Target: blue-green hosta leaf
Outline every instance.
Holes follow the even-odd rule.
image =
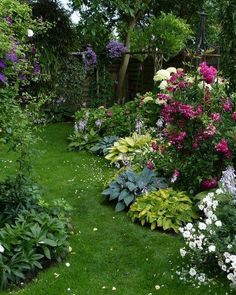
[[[124,200],[125,205],[128,207],[129,207],[129,206],[135,199],[134,195],[129,195],[131,196],[126,197]]]
[[[124,210],[125,208],[125,206],[123,202],[118,202],[115,208],[115,211],[119,212]]]
[[[128,188],[131,192],[135,190],[137,187],[133,182],[127,182],[127,184],[126,184]]]
[[[128,190],[127,189],[123,189],[120,194],[118,200],[121,201],[124,199],[126,199],[129,195],[130,194]]]
[[[102,193],[102,195],[109,196],[111,192],[110,189],[111,188],[109,188],[105,189]]]

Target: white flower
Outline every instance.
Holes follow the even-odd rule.
[[[167,71],[171,74],[172,73],[177,73],[177,69],[174,67],[169,67],[165,70]]]
[[[93,228],[93,231],[97,231],[98,229],[97,228]]]
[[[156,290],[160,290],[161,287],[158,285],[156,285],[155,288]]]
[[[65,263],[66,267],[70,267],[70,263],[68,262]]]
[[[206,83],[203,81],[201,81],[198,85],[198,86],[200,89],[209,88],[207,89],[212,90],[212,86],[211,85]]]
[[[4,253],[5,250],[3,246],[0,244],[0,253]]]
[[[163,70],[159,70],[154,77],[154,81],[158,81],[167,80],[170,78],[170,74],[167,70],[161,69]]]
[[[160,83],[159,87],[161,90],[165,90],[167,88],[168,84],[166,80],[164,80]]]
[[[183,257],[185,257],[186,253],[187,253],[185,249],[183,248],[181,248],[180,251],[180,255]]]
[[[216,248],[214,245],[212,245],[208,247],[209,252],[215,252]]]
[[[195,276],[196,275],[196,271],[195,268],[191,268],[189,272],[189,273],[191,276]]]
[[[207,226],[208,225],[212,224],[212,220],[208,218],[207,218],[205,222],[206,222]]]
[[[215,224],[217,227],[221,227],[222,226],[222,222],[219,220],[218,219],[215,223]]]
[[[206,277],[204,273],[201,273],[198,277],[199,282],[203,282],[201,283],[205,282]]]
[[[183,234],[184,239],[185,238],[189,238],[191,235],[189,231],[184,231]]]
[[[34,33],[32,29],[28,29],[27,32],[27,34],[29,38],[33,37]]]
[[[198,227],[200,230],[205,230],[207,226],[206,225],[205,223],[201,222],[199,222]]]
[[[192,223],[188,223],[185,227],[187,230],[191,230],[193,228],[193,224]]]
[[[112,291],[116,291],[116,287],[112,287]]]

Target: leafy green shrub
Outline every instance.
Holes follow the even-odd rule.
[[[40,196],[38,186],[34,184],[34,183],[24,176],[19,175],[14,178],[9,178],[1,182],[0,183],[0,228],[5,223],[10,223],[15,220],[16,216],[23,210],[37,208],[38,206],[37,202]]]
[[[68,222],[67,219],[54,215],[49,211],[26,210],[21,212],[12,224],[6,224],[6,226],[0,229],[0,239],[4,252],[0,254],[0,291],[12,283],[17,284],[26,279],[32,277],[38,269],[42,269],[46,265],[55,261],[59,261],[68,254],[69,248],[68,238],[69,234]]]
[[[148,148],[152,142],[152,138],[149,134],[141,135],[135,132],[132,136],[119,139],[118,141],[113,144],[113,146],[108,149],[109,152],[105,158],[111,162],[112,163],[118,162],[121,161],[131,161],[136,153],[141,153],[143,149]]]
[[[109,186],[109,187],[102,192],[103,195],[109,198],[110,201],[116,201],[117,203],[115,209],[117,211],[121,211],[130,206],[136,199],[140,195],[145,192],[154,190],[158,188],[162,188],[166,187],[165,179],[161,178],[157,178],[157,174],[146,168],[142,172],[136,173],[131,170],[129,170],[119,175]]]
[[[88,150],[96,143],[97,143],[100,138],[98,134],[97,134],[95,130],[91,129],[88,133],[84,133],[74,132],[74,134],[69,137],[70,144],[68,146],[70,150],[75,150],[73,149],[80,150]]]
[[[158,191],[153,191],[145,195],[140,196],[135,203],[131,205],[130,210],[128,214],[131,218],[133,222],[137,220],[141,222],[142,225],[149,224],[153,230],[159,226],[165,230],[173,230],[178,233],[180,227],[187,222],[191,222],[197,216],[194,212],[191,199],[183,192],[179,192],[175,191],[171,188],[167,189],[161,189]]]
[[[107,155],[108,151],[108,147],[109,149],[114,143],[115,142],[120,138],[116,136],[107,136],[103,138],[89,150],[100,155]]]

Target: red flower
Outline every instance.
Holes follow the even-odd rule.
[[[205,190],[216,188],[218,185],[217,179],[216,177],[211,179],[206,179],[201,182],[201,188]]]

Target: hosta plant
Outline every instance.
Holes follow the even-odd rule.
[[[153,140],[151,136],[148,134],[141,135],[135,132],[132,135],[132,136],[119,139],[118,141],[113,144],[113,146],[108,149],[109,152],[105,158],[111,162],[110,163],[131,161],[134,157],[136,153],[142,153],[143,149],[149,148]]]
[[[188,222],[190,222],[197,217],[193,209],[192,202],[188,195],[185,194],[187,193],[174,191],[171,187],[167,189],[161,189],[157,191],[153,191],[145,195],[140,196],[135,203],[131,205],[130,210],[128,214],[131,218],[133,222],[140,221],[142,225],[150,225],[151,229],[162,228],[165,230],[173,230],[178,233],[179,227]]]
[[[158,188],[162,188],[166,187],[165,179],[161,178],[157,178],[157,174],[146,168],[139,173],[136,173],[131,170],[129,170],[121,174],[113,181],[111,183],[108,188],[103,191],[102,194],[107,197],[111,201],[117,202],[115,209],[117,211],[121,211],[128,207],[133,203],[134,203],[137,197],[142,194],[149,191],[155,190]]]
[[[107,136],[103,138],[97,143],[93,146],[91,146],[93,147],[89,150],[100,155],[107,155],[108,151],[108,147],[109,149],[114,143],[115,142],[120,138],[116,136]]]
[[[74,132],[74,134],[69,137],[70,144],[68,146],[70,150],[89,150],[94,144],[98,142],[100,138],[96,131],[92,129],[87,133],[78,132]]]

